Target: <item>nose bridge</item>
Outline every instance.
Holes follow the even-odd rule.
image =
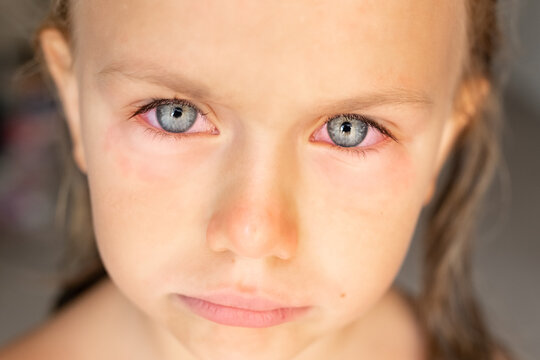
[[[290,172],[292,158],[276,146],[248,145],[246,149],[236,149],[237,153],[234,160],[234,165],[227,171],[226,182],[222,189],[221,199],[210,219],[207,230],[207,243],[211,250],[219,252],[228,250],[238,256],[253,258],[263,258],[273,256],[283,259],[291,258],[295,253],[297,245],[297,228],[295,200],[293,196],[294,178]]]

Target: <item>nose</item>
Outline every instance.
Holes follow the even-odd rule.
[[[217,252],[230,251],[238,256],[252,258],[263,258],[273,256],[285,260],[292,258],[296,251],[297,243],[297,233],[294,224],[288,219],[284,209],[275,205],[246,201],[241,203],[233,204],[215,214],[210,221],[207,231],[207,241],[210,249]]]
[[[219,252],[229,251],[236,256],[257,259],[275,257],[284,260],[290,259],[295,255],[298,241],[298,233],[294,200],[284,183],[285,178],[276,171],[270,171],[268,167],[263,171],[258,171],[253,168],[241,175],[229,180],[231,185],[224,187],[222,199],[210,218],[207,228],[206,240],[208,246],[212,251]]]

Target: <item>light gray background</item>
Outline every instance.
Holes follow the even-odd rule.
[[[509,192],[501,197],[500,181],[494,185],[490,196],[492,208],[501,210],[488,211],[483,221],[476,259],[475,280],[491,325],[495,332],[508,343],[519,359],[527,360],[540,359],[540,313],[538,301],[540,297],[540,255],[540,59],[540,0],[522,0],[516,10],[503,10],[501,16],[506,23],[518,22],[507,30],[512,43],[509,53],[513,59],[507,89],[505,93],[506,117],[506,128],[504,132],[504,152],[510,176]],[[53,234],[44,232],[32,240],[19,239],[13,235],[1,233],[0,246],[0,346],[35,326],[46,318],[49,305],[56,289],[53,269],[60,255],[60,245]],[[35,0],[0,0],[0,92],[10,92],[7,77],[16,62],[16,55],[12,50],[16,44],[25,39],[42,13]],[[418,246],[415,240],[399,277],[398,281],[414,289],[418,272]]]

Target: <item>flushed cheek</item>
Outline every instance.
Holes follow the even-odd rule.
[[[364,159],[357,159],[356,166],[350,164],[344,165],[334,161],[320,162],[319,175],[315,177],[311,186],[314,194],[318,194],[318,199],[324,199],[317,212],[325,215],[342,235],[344,239],[350,239],[348,244],[344,244],[343,252],[360,245],[358,251],[365,254],[374,249],[378,249],[382,246],[392,246],[397,243],[407,241],[409,233],[413,230],[423,199],[422,183],[423,175],[406,151],[401,151],[396,145],[395,149],[390,148],[375,152],[368,153]]]
[[[158,184],[162,186],[172,182],[177,184],[188,172],[193,176],[195,171],[202,170],[202,165],[207,164],[211,161],[210,154],[213,148],[212,144],[209,144],[208,139],[175,140],[171,138],[163,138],[156,137],[145,131],[144,127],[134,122],[124,122],[111,124],[104,135],[103,148],[105,155],[109,157],[123,178],[133,179],[151,185]]]
[[[338,150],[331,150],[325,149],[317,150],[315,156],[310,156],[307,171],[313,172],[315,178],[318,182],[319,191],[326,192],[332,200],[337,202],[336,206],[347,208],[353,205],[357,210],[364,209],[369,213],[378,210],[383,210],[386,205],[403,205],[402,201],[407,199],[411,200],[418,196],[421,185],[421,171],[408,153],[397,145],[391,144],[378,151],[368,151],[365,157],[339,153]]]
[[[114,124],[104,129],[101,144],[95,144],[90,150],[91,165],[89,169],[89,175],[96,233],[100,250],[106,264],[110,264],[112,274],[122,278],[120,282],[134,288],[160,274],[162,266],[174,260],[189,258],[185,255],[197,253],[196,244],[203,244],[204,228],[203,223],[212,187],[212,162],[205,147],[194,143],[169,143],[160,145],[138,129],[126,128],[126,124]],[[149,288],[162,285],[149,283]]]
[[[308,163],[310,176],[306,176],[301,196],[309,206],[303,209],[307,232],[305,238],[310,240],[310,246],[304,245],[303,251],[310,253],[311,258],[316,258],[321,273],[327,274],[327,282],[335,284],[348,296],[341,299],[334,298],[331,302],[344,305],[341,311],[337,305],[334,315],[338,317],[361,313],[370,307],[384,292],[394,279],[404,257],[417,220],[421,202],[418,181],[421,176],[406,153],[367,153],[366,159],[357,159],[356,163],[335,161],[333,157],[319,156]]]

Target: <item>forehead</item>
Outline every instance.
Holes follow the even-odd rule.
[[[78,51],[96,73],[113,65],[132,72],[160,69],[197,78],[215,90],[215,96],[245,105],[251,101],[260,103],[262,98],[288,99],[307,104],[316,99],[338,98],[375,89],[410,89],[441,97],[451,91],[460,69],[465,45],[465,11],[463,1],[449,0],[346,0],[296,1],[274,0],[270,1],[212,0],[92,0],[77,2],[75,17],[77,37],[82,45]]]

